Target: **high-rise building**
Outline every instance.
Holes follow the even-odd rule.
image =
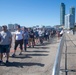
[[[71,13],[74,17],[74,23],[75,21],[75,7],[71,7],[70,10],[70,15]]]
[[[65,23],[65,4],[63,3],[61,3],[60,10],[60,25],[64,25]]]
[[[69,29],[74,28],[74,18],[73,14],[68,14],[66,15],[65,16],[65,29]]]

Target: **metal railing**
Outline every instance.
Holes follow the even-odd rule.
[[[52,75],[59,75],[60,68],[60,64],[62,53],[65,40],[64,37],[65,39],[64,35],[63,35],[60,41],[59,47],[58,48],[56,57],[55,62],[53,68]]]

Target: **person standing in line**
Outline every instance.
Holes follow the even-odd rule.
[[[44,37],[44,33],[43,29],[40,29],[39,32],[39,36],[40,44],[43,44]]]
[[[35,41],[34,37],[34,33],[33,29],[30,29],[29,32],[29,40],[28,44],[29,42],[29,47],[31,47],[31,45],[34,49]]]
[[[23,32],[21,30],[20,25],[17,25],[17,31],[15,33],[15,39],[14,37],[15,41],[14,52],[12,56],[13,57],[15,57],[16,50],[18,45],[20,45],[20,50],[21,50],[19,55],[22,55],[23,47]]]
[[[60,33],[60,36],[64,35],[63,34],[63,28]]]
[[[56,32],[57,34],[58,39],[60,39],[60,32],[58,31]]]
[[[31,48],[31,40],[30,36],[31,28],[28,28],[28,32],[29,36],[28,43],[29,48]]]
[[[73,31],[73,36],[75,33],[75,29],[71,30]]]
[[[7,26],[5,24],[3,27],[2,25],[2,30],[0,34],[1,39],[0,42],[0,63],[4,62],[3,61],[3,53],[6,53],[7,57],[6,63],[10,62],[9,61],[9,54],[12,41],[12,36],[11,31],[10,33],[7,29]]]
[[[23,32],[24,36],[24,50],[26,51],[27,50],[27,46],[29,37],[29,35],[28,31],[26,27],[23,28],[24,34]]]
[[[37,30],[36,28],[34,33],[35,35],[35,45],[39,43],[39,35]]]

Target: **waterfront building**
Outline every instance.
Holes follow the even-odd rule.
[[[66,15],[65,16],[65,29],[69,29],[74,28],[74,23],[75,25],[74,18],[73,14],[68,14]]]

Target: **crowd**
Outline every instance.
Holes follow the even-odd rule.
[[[24,49],[26,52],[27,48],[27,43],[29,47],[33,47],[33,49],[35,45],[39,43],[42,44],[43,44],[44,37],[47,41],[49,39],[49,35],[50,35],[48,31],[45,30],[45,31],[42,29],[36,29],[32,30],[34,29],[23,27],[22,30],[19,24],[17,27],[17,29],[14,33],[14,39],[15,43],[14,48],[14,52],[12,56],[13,57],[15,57],[16,53],[16,51],[19,44],[20,46],[20,54],[18,55],[22,55],[23,47],[24,44]],[[2,27],[2,31],[0,33],[0,63],[4,62],[3,61],[3,56],[6,52],[6,58],[7,56],[6,63],[10,62],[9,61],[9,57],[10,49],[12,46],[12,35],[10,31],[8,30],[6,25],[3,25]]]
[[[19,46],[20,50],[19,56],[20,55],[22,55],[23,50],[26,51],[27,49],[27,44],[29,48],[33,47],[33,49],[35,45],[39,44],[43,44],[44,39],[45,40],[48,41],[50,36],[52,37],[57,33],[55,31],[51,31],[46,29],[40,28],[34,28],[36,29],[28,28],[24,27],[21,29],[20,25],[17,25],[17,29],[14,33],[14,39],[15,43],[14,48],[14,52],[12,56],[13,57],[17,56],[16,55],[16,51],[19,44],[20,48]],[[3,61],[3,56],[6,52],[6,58],[7,56],[6,63],[10,62],[9,61],[9,57],[10,49],[12,46],[12,35],[10,31],[8,30],[6,25],[3,25],[2,27],[2,31],[0,33],[0,63],[4,62]],[[23,46],[24,44],[24,48]]]

